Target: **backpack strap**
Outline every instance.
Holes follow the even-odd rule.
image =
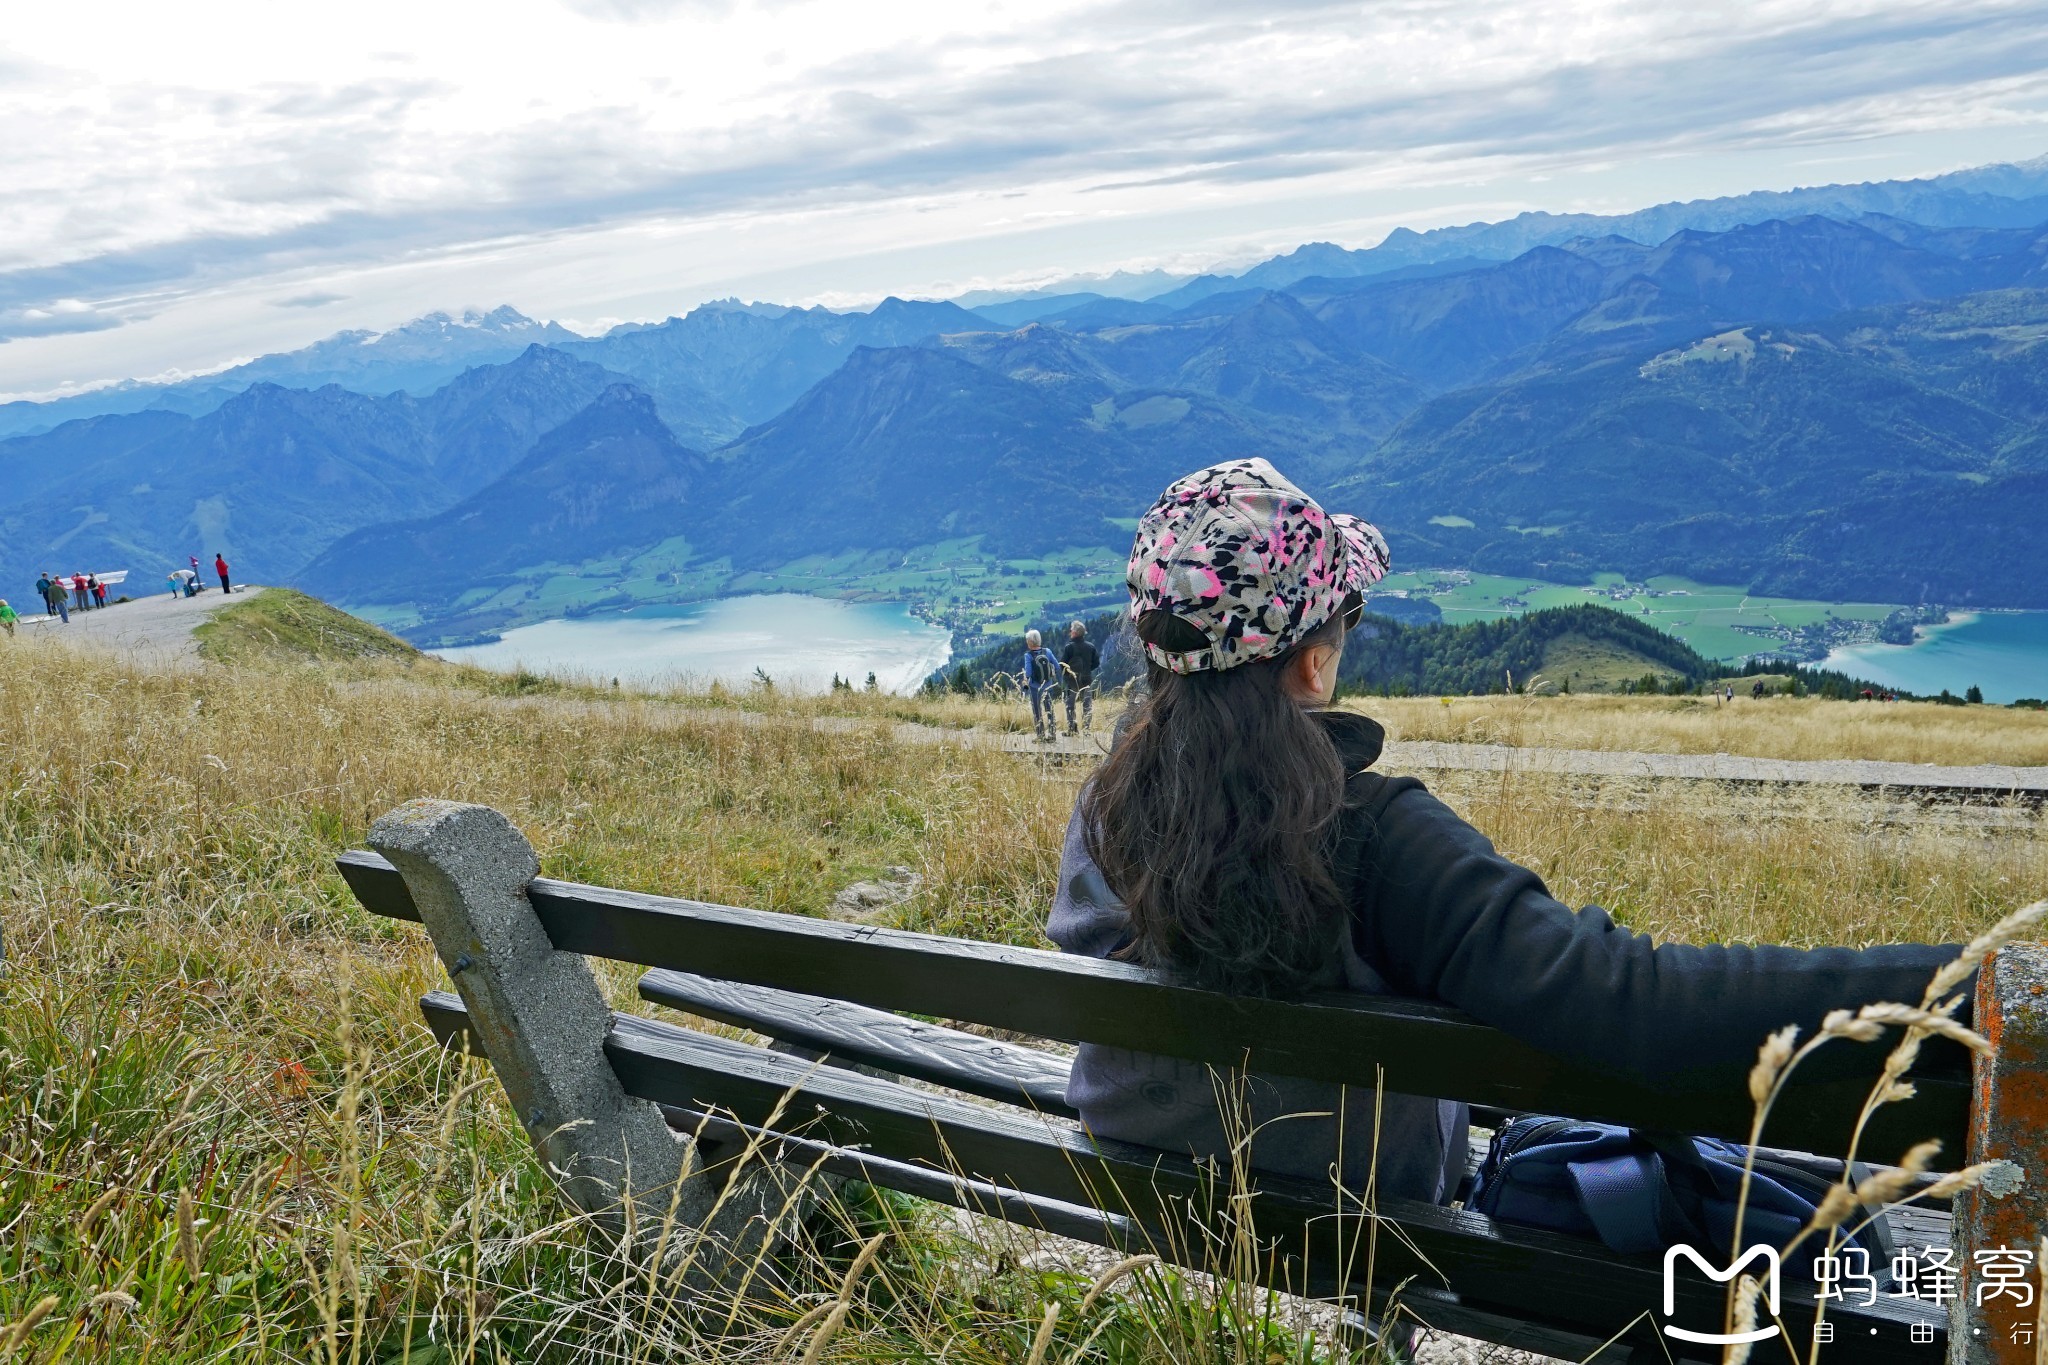
[[[1568,1163],[1567,1172],[1582,1210],[1606,1246],[1623,1254],[1653,1256],[1677,1242],[1705,1243],[1696,1223],[1673,1200],[1661,1157],[1655,1150],[1638,1150],[1600,1159]]]
[[[1872,1169],[1861,1160],[1845,1164],[1844,1175],[1833,1180],[1758,1152],[1752,1162],[1756,1176],[1774,1182],[1817,1208],[1835,1181],[1845,1178],[1852,1187],[1870,1179]],[[1859,1228],[1848,1242],[1868,1252],[1875,1272],[1883,1282],[1900,1248],[1889,1213],[1866,1209],[1847,1220],[1843,1229]],[[1693,1169],[1705,1189],[1716,1189],[1727,1172],[1703,1155],[1693,1139],[1637,1130],[1637,1136],[1679,1167]],[[1739,1164],[1746,1149],[1730,1143],[1728,1161]],[[1809,1244],[1819,1251],[1826,1239]]]

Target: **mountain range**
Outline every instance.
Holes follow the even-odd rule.
[[[67,420],[153,409],[203,416],[257,383],[307,389],[333,384],[368,395],[404,391],[424,396],[474,366],[503,363],[533,344],[552,345],[577,341],[578,335],[552,322],[538,322],[507,306],[487,312],[433,313],[386,332],[343,331],[300,350],[264,356],[191,378],[162,382],[128,381],[49,402],[14,401],[0,404],[0,436],[40,432]]]
[[[431,634],[485,629],[658,586],[685,597],[798,562],[881,570],[918,548],[960,542],[985,559],[1024,562],[1122,549],[1135,511],[1173,476],[1214,459],[1262,453],[1315,492],[1382,522],[1401,567],[1465,567],[1581,582],[1592,572],[1674,573],[1796,597],[2048,607],[2048,553],[2031,522],[2047,500],[2048,160],[1939,178],[1671,205],[1619,219],[1525,215],[1508,223],[1395,235],[1365,252],[1312,243],[1233,278],[1206,277],[1133,299],[1080,290],[958,303],[889,299],[865,313],[726,301],[586,339],[504,309],[341,337],[196,380],[0,408],[0,474],[15,493],[0,510],[0,577],[173,564],[221,549],[251,578],[289,581]]]

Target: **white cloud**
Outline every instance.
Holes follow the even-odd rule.
[[[90,379],[88,365],[157,369],[305,337],[309,307],[258,307],[245,301],[323,299],[322,323],[350,306],[417,312],[460,296],[586,316],[658,314],[748,279],[843,296],[1051,270],[1222,258],[1315,236],[1519,209],[1624,207],[1811,176],[1790,163],[1859,157],[1855,178],[1947,168],[1960,145],[2039,151],[2048,96],[2048,14],[2008,0],[1765,0],[1718,6],[1405,0],[1375,5],[1207,0],[908,0],[884,6],[809,0],[500,0],[430,5],[373,0],[323,8],[212,0],[184,7],[81,0],[12,13],[0,56],[0,325],[61,298],[89,300],[96,318],[156,321],[93,349],[51,334],[0,356],[0,391]],[[824,279],[812,267],[845,256],[895,262]]]
[[[0,344],[14,339],[69,335],[108,330],[123,325],[124,318],[100,310],[85,301],[73,298],[61,298],[50,301],[47,306],[0,309]]]

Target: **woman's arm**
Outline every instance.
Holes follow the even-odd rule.
[[[1378,834],[1355,898],[1360,952],[1400,991],[1447,1002],[1548,1052],[1614,1071],[1651,1086],[1740,1085],[1767,1034],[1793,1022],[1809,1037],[1827,1011],[1881,1001],[1919,1002],[1930,978],[1961,949],[1921,945],[1801,950],[1776,946],[1659,944],[1619,926],[1597,905],[1574,911],[1552,898],[1537,874],[1500,856],[1488,839],[1412,779],[1390,779],[1362,812]],[[1846,1042],[1815,1056],[1813,1075],[1859,1073],[1877,1064],[1877,1046]]]
[[[1086,849],[1084,814],[1085,800],[1077,800],[1064,835],[1058,885],[1046,930],[1047,935],[1063,952],[1108,959],[1127,946],[1131,937],[1129,915],[1102,876]]]

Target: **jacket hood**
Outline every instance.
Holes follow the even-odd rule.
[[[1314,713],[1329,734],[1345,766],[1347,776],[1353,775],[1372,766],[1382,754],[1385,742],[1384,728],[1369,717],[1350,711],[1326,710]]]

